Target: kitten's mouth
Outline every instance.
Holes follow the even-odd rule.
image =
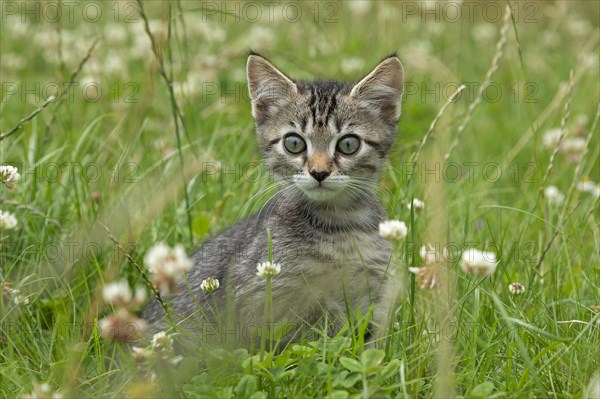
[[[335,177],[331,177],[319,182],[311,177],[307,176],[295,176],[293,182],[294,185],[310,200],[318,202],[324,202],[339,201],[346,187],[346,183],[345,178]]]
[[[327,201],[335,199],[342,190],[336,188],[328,187],[322,184],[319,184],[312,187],[300,187],[301,191],[310,199],[316,201]]]

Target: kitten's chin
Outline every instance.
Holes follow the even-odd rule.
[[[301,191],[311,200],[317,202],[321,202],[326,203],[335,201],[339,201],[340,195],[343,190],[338,190],[330,188],[320,187],[313,188],[301,188]]]
[[[295,176],[293,183],[304,195],[309,200],[318,203],[330,203],[338,205],[346,204],[350,198],[345,192],[348,184],[348,178],[343,176],[335,176],[328,178],[320,183],[311,177],[305,175],[301,176]]]

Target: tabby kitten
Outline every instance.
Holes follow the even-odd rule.
[[[187,327],[199,327],[204,334],[215,339],[231,339],[246,344],[254,342],[264,314],[265,279],[256,276],[257,264],[268,260],[267,228],[271,233],[273,262],[281,264],[281,273],[272,278],[273,318],[274,328],[285,327],[283,342],[297,340],[326,319],[332,323],[338,329],[358,306],[364,316],[374,302],[374,322],[385,324],[390,302],[383,284],[388,278],[392,245],[378,235],[378,224],[385,219],[385,213],[374,192],[396,134],[403,87],[403,67],[398,57],[391,56],[381,61],[365,78],[354,84],[325,80],[306,82],[292,80],[261,55],[251,54],[247,61],[247,76],[258,140],[268,164],[282,187],[278,194],[258,213],[208,241],[193,254],[194,267],[187,275],[188,282],[172,300],[174,321]],[[201,290],[200,283],[208,277],[218,278],[222,286],[211,297]],[[145,312],[145,318],[155,325],[165,316],[160,306],[154,302]]]

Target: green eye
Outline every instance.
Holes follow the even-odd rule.
[[[295,134],[290,134],[285,137],[284,142],[284,146],[287,151],[293,154],[298,154],[306,150],[306,144],[304,140],[299,136]]]
[[[347,135],[340,139],[337,144],[337,151],[338,151],[346,155],[351,155],[358,151],[360,147],[360,141],[358,137],[351,135]]]

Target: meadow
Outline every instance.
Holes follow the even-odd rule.
[[[15,165],[21,178],[12,180],[7,172],[0,187],[0,392],[3,397],[147,397],[218,398],[374,397],[565,398],[600,397],[600,146],[598,122],[600,115],[600,3],[596,1],[437,1],[210,2],[144,1],[0,2],[0,165]],[[103,337],[102,322],[116,310],[103,301],[103,287],[120,279],[152,297],[145,255],[157,242],[183,246],[188,254],[209,237],[257,211],[273,193],[265,190],[272,177],[262,164],[255,138],[245,74],[247,51],[256,49],[296,79],[329,78],[352,81],[362,78],[384,56],[396,52],[404,63],[406,83],[397,139],[379,193],[390,217],[408,224],[407,238],[396,241],[391,267],[397,268],[403,282],[388,337],[369,348],[361,337],[370,316],[350,312],[348,327],[333,336],[317,330],[317,340],[302,340],[285,348],[239,349],[231,342],[217,349],[200,338],[183,352],[172,351],[168,337],[162,343],[138,342],[148,353]],[[499,261],[494,272],[484,277],[463,271],[460,255],[467,247],[493,252]],[[437,254],[447,248],[443,262],[419,252],[429,242]],[[175,342],[186,333],[174,327],[168,334]],[[408,206],[414,198],[422,200],[425,207]]]

